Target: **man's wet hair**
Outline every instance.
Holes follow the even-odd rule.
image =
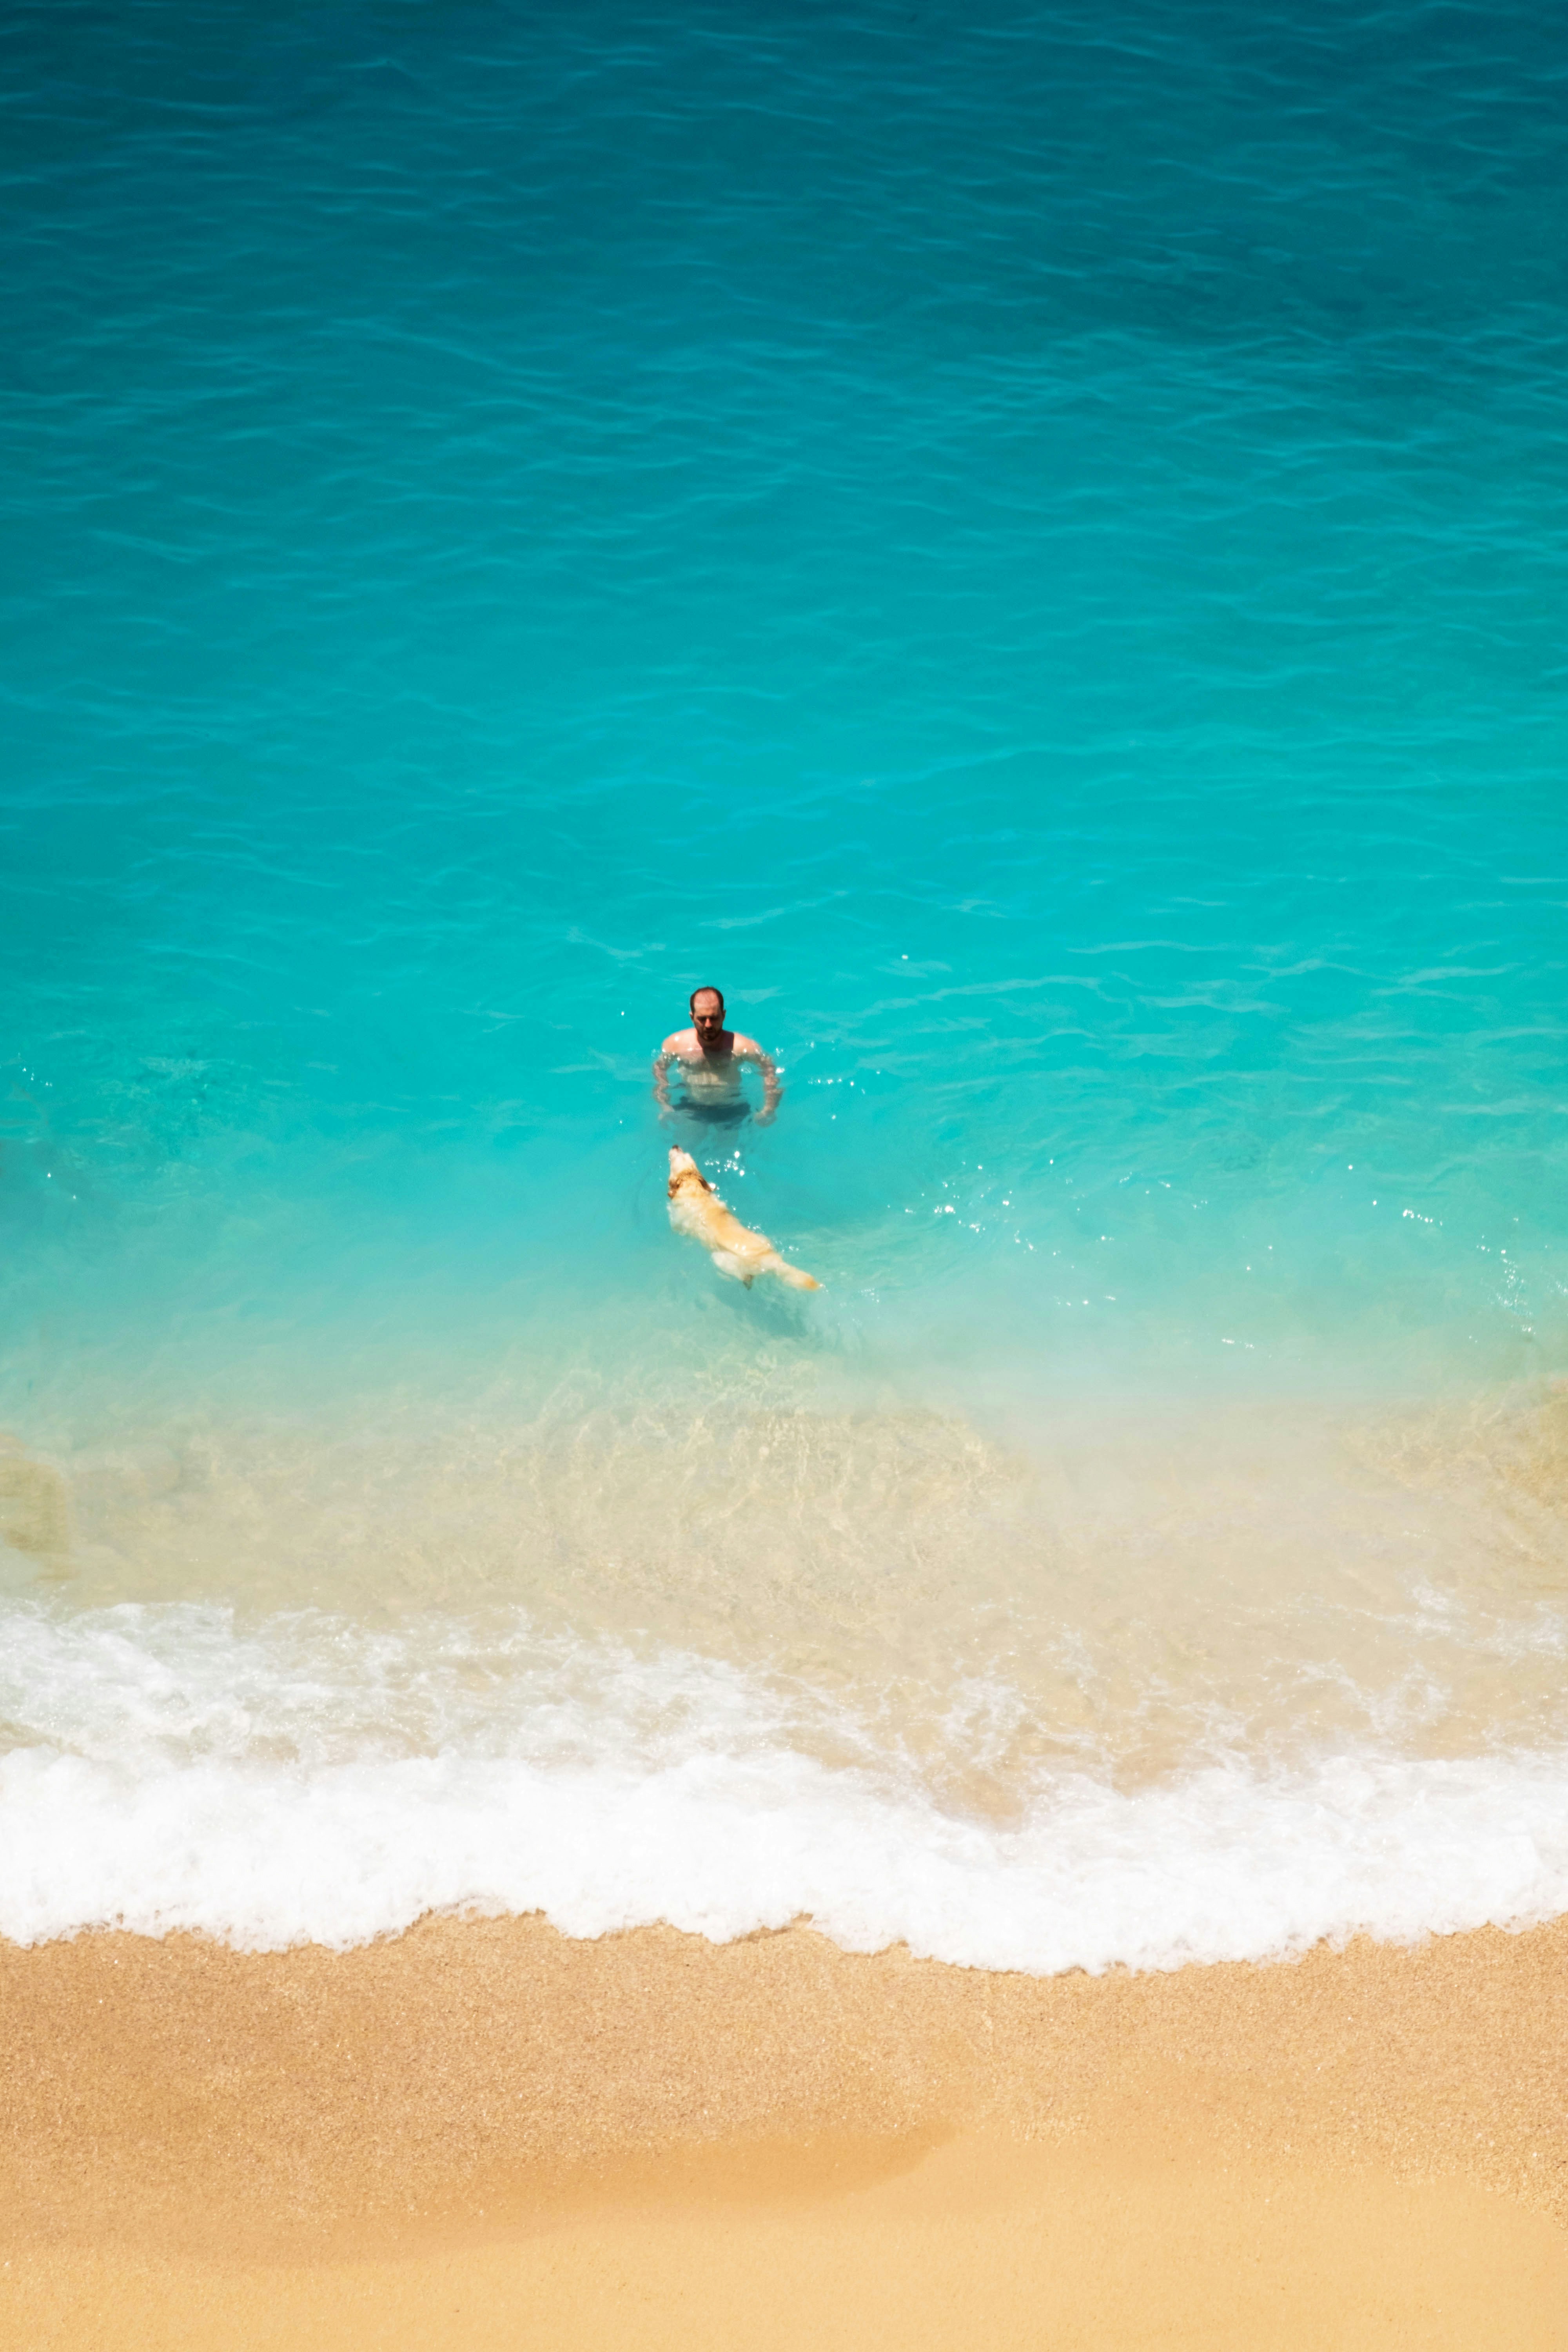
[[[711,985],[702,985],[694,990],[689,999],[689,1011],[695,1019],[695,1001],[698,994],[711,994],[718,998],[721,1015],[725,1009],[722,991]]]

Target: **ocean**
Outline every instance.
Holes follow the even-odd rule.
[[[4,770],[0,781],[0,1935],[198,1928],[247,1948],[361,1942],[437,1909],[542,1913],[578,1937],[658,1920],[722,1939],[808,1917],[841,1944],[1031,1971],[1279,1955],[1362,1930],[1394,1938],[1568,1910],[1568,878],[1563,37],[1520,5],[811,5],[483,0],[47,0],[5,22]],[[706,982],[783,1067],[774,1124],[660,1123],[649,1057]],[[823,1289],[728,1284],[665,1215],[672,1139]]]

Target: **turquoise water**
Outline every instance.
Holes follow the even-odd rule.
[[[579,1929],[664,1916],[721,1934],[808,1910],[840,1934],[1024,1966],[1273,1948],[1360,1923],[1394,1932],[1568,1906],[1565,1173],[1564,508],[1562,39],[1527,9],[811,8],[186,5],[17,10],[7,22],[3,1123],[0,1127],[0,1528],[17,1850],[7,1934],[104,1917],[341,1941],[447,1902],[544,1908]],[[668,1230],[648,1055],[707,981],[784,1066],[778,1123],[688,1139],[741,1213],[819,1276],[820,1297],[738,1291]],[[316,1891],[255,1858],[302,1804],[324,1823]],[[1248,1911],[1260,1850],[1280,1857],[1277,1907]],[[784,1841],[763,1886],[752,1868],[760,1812]],[[1102,1901],[1109,1856],[1138,1851],[1142,1878]],[[1458,1806],[1435,1862],[1409,1822]]]

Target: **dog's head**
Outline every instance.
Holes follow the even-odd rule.
[[[684,1189],[698,1188],[707,1192],[712,1189],[703,1177],[690,1155],[678,1147],[672,1147],[669,1151],[668,1196],[673,1198]]]

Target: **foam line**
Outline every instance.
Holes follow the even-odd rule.
[[[153,1935],[195,1928],[252,1951],[308,1940],[341,1948],[403,1928],[428,1910],[542,1911],[564,1932],[584,1937],[658,1920],[721,1940],[807,1916],[843,1948],[868,1951],[902,1939],[916,1953],[967,1965],[1038,1972],[1268,1958],[1363,1930],[1390,1940],[1495,1923],[1520,1927],[1568,1909],[1568,1759],[1531,1755],[1441,1761],[1373,1755],[1335,1760],[1294,1780],[1263,1780],[1239,1764],[1212,1766],[1169,1785],[1129,1795],[1076,1775],[1041,1791],[1021,1827],[965,1822],[786,1750],[694,1755],[674,1768],[574,1769],[447,1754],[304,1769],[209,1760],[132,1772],[37,1746],[0,1760],[0,1933],[26,1944],[110,1924]]]

